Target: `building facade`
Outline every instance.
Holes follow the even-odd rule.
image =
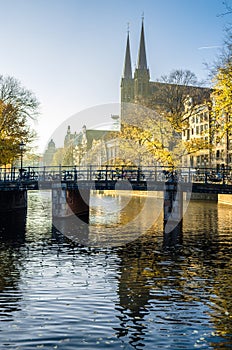
[[[182,165],[200,168],[232,168],[232,130],[225,130],[224,134],[219,137],[219,132],[215,128],[215,117],[212,112],[212,106],[213,102],[211,97],[212,89],[193,86],[178,86],[178,89],[182,89],[182,93],[186,93],[186,101],[183,105],[183,108],[189,108],[189,114],[182,126],[181,136],[183,141],[186,145],[191,142],[196,145],[196,150],[199,146],[199,151],[191,152],[183,157]],[[150,100],[153,108],[158,110],[162,109],[162,105],[164,98],[168,97],[168,88],[172,94],[173,85],[160,82],[155,82],[150,80],[150,72],[147,63],[147,59],[145,43],[144,24],[142,20],[140,40],[138,54],[137,64],[133,75],[131,63],[130,40],[129,31],[127,35],[125,58],[123,70],[123,75],[121,81],[121,104],[128,103],[138,104]],[[231,116],[225,116],[222,112],[221,121],[221,127]]]

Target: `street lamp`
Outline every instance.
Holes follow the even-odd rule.
[[[25,149],[25,145],[26,146],[22,141],[19,145],[20,153],[20,177],[22,177],[23,163],[23,153]]]

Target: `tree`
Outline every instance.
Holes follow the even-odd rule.
[[[217,116],[220,116],[222,113],[230,115],[232,114],[232,60],[231,58],[231,62],[226,62],[224,66],[218,69],[218,70],[217,74],[215,78],[215,82],[213,94],[214,102],[214,110]]]
[[[219,15],[220,16],[224,16],[232,14],[232,4],[230,4],[228,0],[224,0],[223,3],[223,4],[225,8],[225,12]]]
[[[152,96],[148,100],[146,106],[155,110],[165,116],[175,130],[175,131],[180,132],[184,130],[188,124],[188,120],[192,115],[196,113],[196,110],[200,104],[204,103],[209,100],[210,92],[208,88],[201,87],[202,83],[198,81],[196,76],[192,71],[178,69],[173,71],[168,75],[161,76],[160,82],[156,83],[156,88]]]
[[[215,122],[214,123],[214,132],[217,138],[218,143],[226,134],[231,133],[232,127],[232,66],[232,28],[230,27],[226,29],[226,33],[224,41],[224,45],[219,56],[216,61],[211,68],[211,75],[213,82],[213,91],[212,95],[213,101],[213,110]],[[227,8],[228,10],[228,3]]]
[[[153,89],[153,93],[149,98],[139,101],[140,105],[136,106],[122,106],[123,115],[121,136],[125,140],[131,140],[131,151],[141,152],[141,157],[144,159],[146,152],[148,157],[152,155],[156,161],[166,165],[176,165],[181,163],[181,157],[189,153],[193,153],[208,146],[203,138],[194,140],[194,139],[189,140],[186,146],[182,144],[182,131],[188,128],[190,117],[199,113],[199,109],[205,107],[209,103],[211,90],[208,88],[201,87],[194,73],[188,70],[174,70],[167,76],[162,76],[159,82],[154,83]],[[123,147],[125,152],[128,147]]]
[[[35,119],[37,115],[39,103],[32,92],[22,87],[19,81],[12,77],[4,77],[0,74],[0,151],[1,149],[0,158],[0,165],[12,163],[14,159],[18,157],[20,153],[19,145],[21,142],[28,144],[35,138],[35,132],[31,130],[27,119]]]
[[[65,165],[63,164],[64,152],[64,148],[58,148],[54,154],[53,157],[51,164],[53,166]]]

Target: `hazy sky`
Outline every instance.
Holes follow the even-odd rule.
[[[163,74],[168,74],[171,70],[179,68],[192,70],[200,79],[206,79],[208,73],[203,63],[213,61],[223,41],[225,25],[232,19],[228,16],[218,16],[225,11],[222,0],[79,0],[78,0],[0,0],[1,15],[0,26],[0,41],[1,45],[0,66],[0,74],[13,76],[21,81],[24,86],[35,93],[41,104],[40,114],[37,127],[40,137],[39,145],[45,145],[56,127],[72,115],[85,109],[97,105],[119,102],[120,94],[120,81],[122,73],[125,52],[127,29],[127,23],[130,22],[131,51],[133,68],[136,64],[141,26],[141,17],[144,12],[145,37],[148,63],[152,81],[158,78]],[[91,125],[91,121],[86,120],[87,127]],[[80,129],[84,121],[80,120]]]

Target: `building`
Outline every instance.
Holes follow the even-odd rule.
[[[88,164],[102,166],[100,165],[114,163],[118,156],[118,142],[116,136],[118,132],[118,122],[119,116],[111,115],[111,117],[114,121],[112,128],[104,129],[105,130],[97,129],[87,129],[85,125],[84,125],[79,133],[75,132],[72,134],[70,125],[68,126],[66,135],[64,141],[64,150],[71,150],[72,154],[72,164],[66,164],[69,165],[74,165],[87,166]]]
[[[182,126],[181,135],[183,142],[195,144],[199,150],[185,156],[182,161],[182,165],[199,168],[214,167],[220,168],[227,167],[232,167],[232,132],[228,130],[224,133],[224,136],[219,138],[214,128],[214,116],[212,112],[212,106],[213,102],[211,98],[212,89],[194,86],[179,85],[178,88],[181,95],[183,96],[182,107],[185,112],[186,121]],[[164,101],[168,94],[173,94],[174,85],[163,82],[155,82],[150,80],[150,72],[147,63],[144,29],[144,22],[142,22],[137,64],[133,75],[132,72],[129,31],[127,35],[125,58],[121,83],[121,104],[129,103],[138,104],[143,104],[150,100],[153,109],[160,111],[162,107],[166,108]],[[221,122],[222,126],[227,117],[222,114]],[[124,109],[122,107],[122,117]]]
[[[57,150],[55,144],[55,142],[51,139],[48,144],[47,148],[44,153],[43,157],[43,161],[42,161],[44,166],[48,166],[52,165],[53,157]]]
[[[167,98],[173,94],[175,103],[181,95],[179,103],[181,112],[184,116],[185,122],[181,123],[181,127],[173,134],[178,139],[182,139],[186,146],[195,145],[194,152],[190,151],[182,157],[182,165],[198,168],[203,168],[216,167],[220,168],[232,166],[232,138],[231,134],[228,130],[220,139],[214,128],[215,124],[214,116],[212,112],[212,101],[211,96],[212,90],[208,88],[190,85],[173,84],[165,82],[151,81],[150,77],[150,73],[147,62],[144,27],[144,21],[142,20],[137,62],[134,72],[132,70],[129,31],[127,35],[125,57],[121,82],[121,121],[124,117],[128,110],[122,107],[128,104],[149,106],[152,105],[152,109],[159,111],[163,111],[166,117],[169,112],[169,107],[166,103]],[[112,164],[118,161],[124,161],[123,153],[120,148],[120,141],[117,136],[120,129],[118,125],[119,120],[119,116],[110,116],[116,121],[117,127],[112,129],[104,130],[88,130],[84,125],[80,132],[71,133],[71,128],[69,125],[64,141],[64,149],[69,150],[72,160],[70,165],[83,165],[94,164],[99,165],[108,164]],[[54,145],[50,143],[45,158],[50,159],[53,151],[54,153]],[[176,95],[172,93],[178,86],[178,91]],[[222,125],[226,117],[222,115]],[[146,158],[141,158],[137,163],[141,160],[144,162]],[[154,159],[152,163],[148,160],[148,164],[154,164]]]

